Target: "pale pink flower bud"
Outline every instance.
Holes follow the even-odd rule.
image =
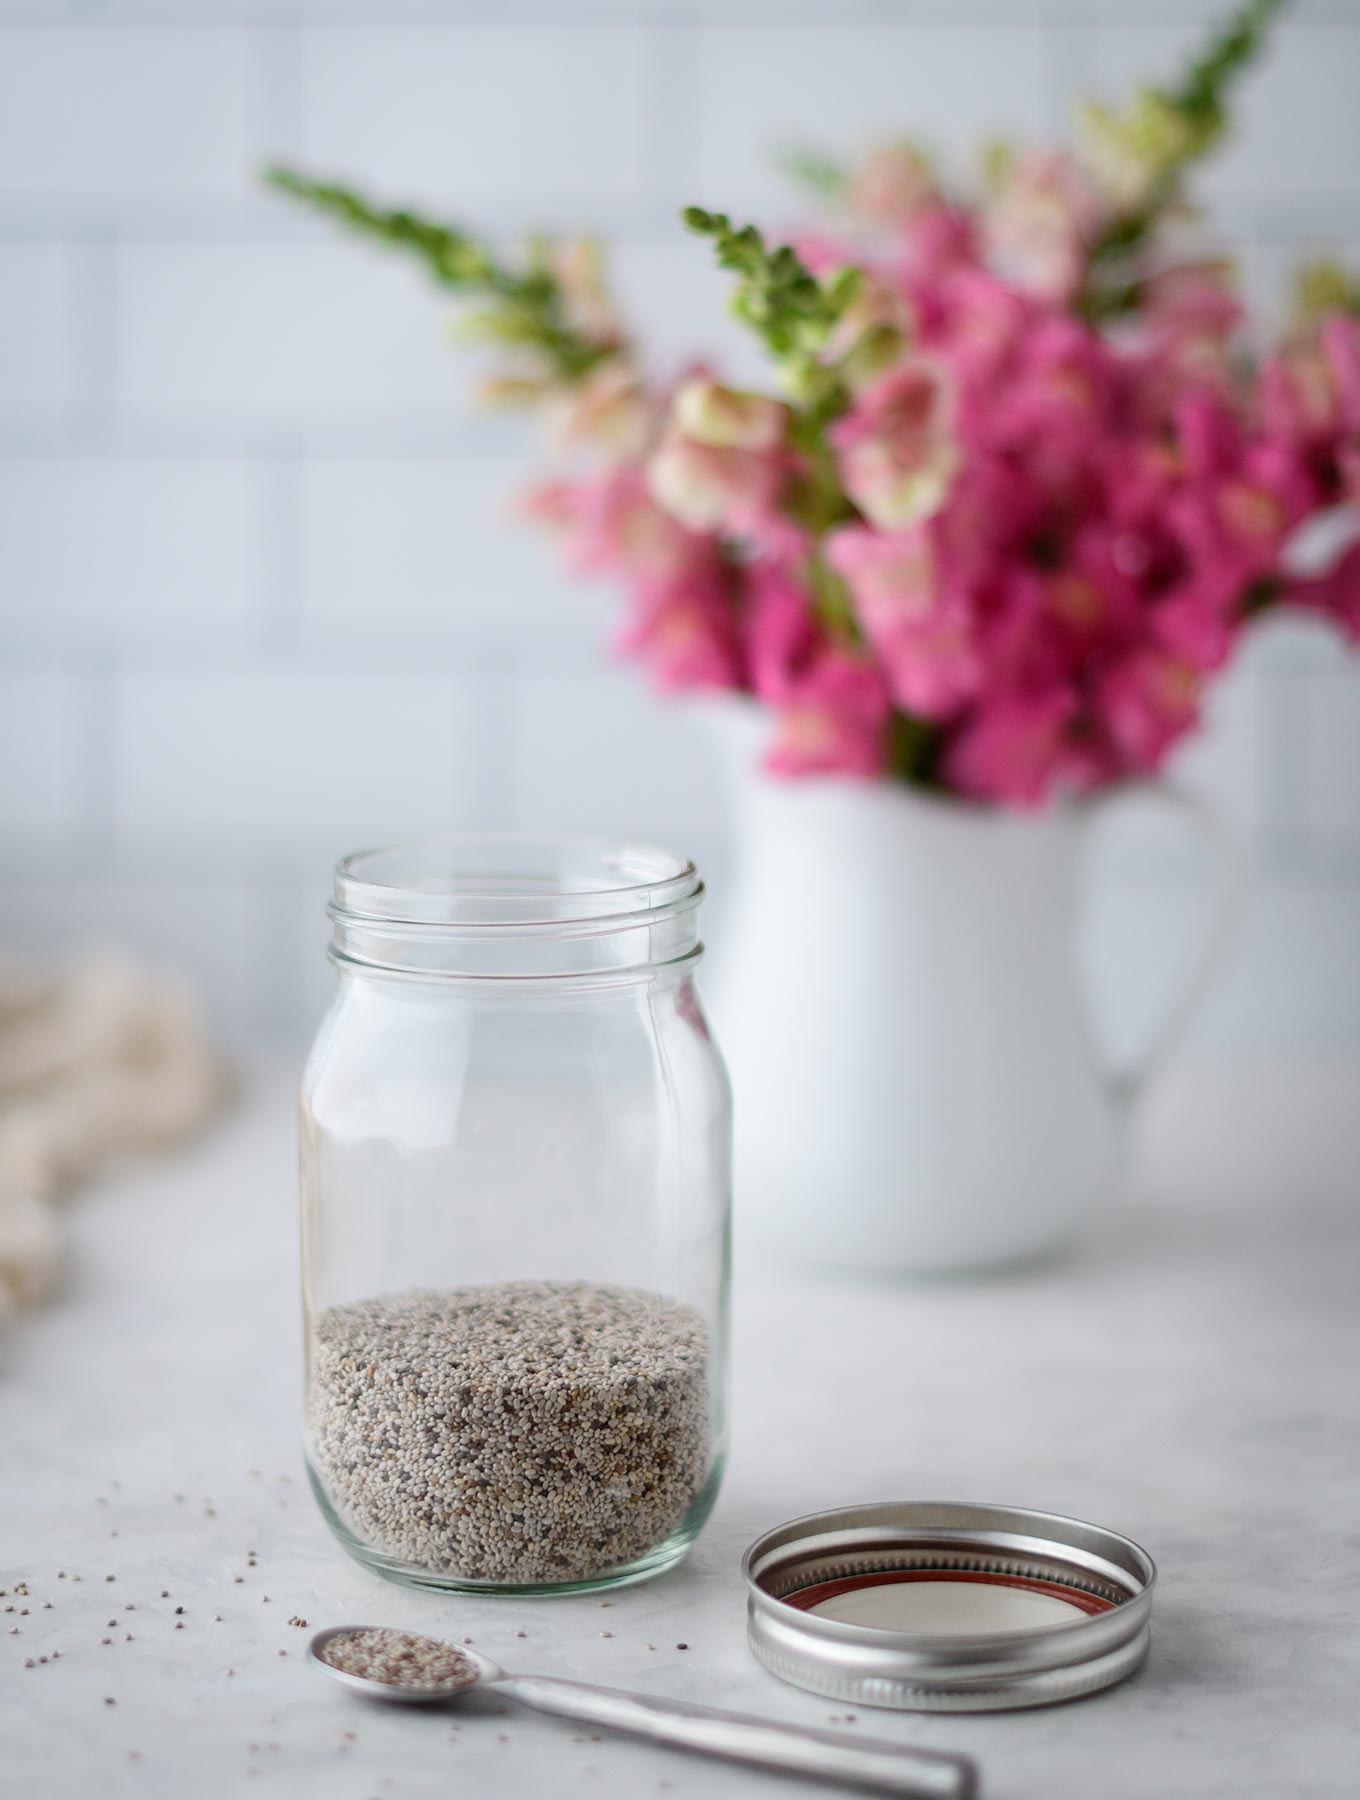
[[[490,410],[505,411],[525,408],[541,403],[549,385],[544,379],[532,376],[498,375],[486,377],[479,383],[476,391],[478,403]]]
[[[825,354],[839,365],[839,371],[852,393],[858,394],[868,389],[902,358],[913,336],[914,322],[911,306],[904,295],[886,282],[866,275],[856,296],[840,318],[828,342]]]
[[[760,394],[735,390],[701,376],[685,382],[674,396],[673,417],[680,431],[688,438],[705,446],[756,451],[771,450],[783,443],[788,423],[788,407]]]
[[[850,176],[846,198],[850,209],[868,222],[887,228],[910,225],[936,198],[936,184],[929,162],[919,149],[907,142],[879,145],[870,150]]]
[[[550,433],[559,448],[588,447],[617,460],[630,460],[642,452],[654,426],[654,408],[632,369],[620,358],[611,358],[599,364],[579,382],[558,391],[548,411]]]
[[[779,461],[767,454],[743,449],[718,447],[692,439],[672,426],[645,467],[648,491],[659,506],[694,532],[748,528],[774,505],[782,479]]]
[[[1059,152],[1033,152],[1008,161],[984,218],[987,247],[998,271],[1017,286],[1044,299],[1067,301],[1079,290],[1085,274],[1087,240],[1098,222],[1100,209],[1093,191],[1072,159]]]
[[[1183,109],[1149,87],[1141,92],[1120,112],[1093,102],[1081,108],[1077,116],[1077,137],[1084,161],[1105,193],[1122,210],[1135,210],[1151,199],[1159,184],[1194,149],[1194,131]]]
[[[900,531],[934,514],[947,496],[960,462],[960,450],[951,430],[949,397],[940,370],[924,359],[913,359],[882,379],[863,396],[854,410],[831,431],[832,440],[839,454],[840,473],[847,493],[873,525],[884,531]]]
[[[602,342],[613,342],[618,336],[617,321],[605,287],[599,245],[591,239],[578,239],[555,245],[552,249],[549,260],[551,271],[562,294],[571,321],[582,334]]]

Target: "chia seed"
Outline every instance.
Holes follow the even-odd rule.
[[[426,1690],[456,1690],[473,1684],[479,1676],[475,1665],[459,1650],[436,1639],[392,1629],[374,1628],[343,1633],[328,1640],[318,1654],[323,1661],[342,1672],[393,1685]]]
[[[308,1427],[317,1473],[342,1520],[364,1544],[403,1563],[465,1579],[523,1584],[581,1580],[634,1560],[664,1541],[682,1523],[710,1470],[708,1332],[698,1310],[645,1291],[585,1284],[514,1282],[444,1291],[418,1290],[332,1307],[317,1317],[311,1334]]]

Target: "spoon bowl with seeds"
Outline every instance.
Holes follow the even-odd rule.
[[[977,1767],[968,1757],[771,1722],[703,1706],[550,1677],[511,1674],[483,1653],[420,1634],[369,1626],[338,1626],[316,1633],[309,1645],[309,1661],[353,1692],[373,1698],[410,1704],[446,1703],[479,1688],[542,1712],[683,1749],[765,1769],[846,1784],[908,1800],[977,1800]]]

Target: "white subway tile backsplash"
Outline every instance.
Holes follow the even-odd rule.
[[[0,583],[12,632],[27,641],[59,642],[66,636],[111,647],[151,635],[183,641],[210,638],[224,627],[242,629],[259,618],[265,598],[266,574],[259,511],[261,474],[246,461],[53,457],[0,463]]]
[[[509,196],[527,196],[548,206],[576,197],[634,200],[644,188],[644,97],[640,34],[630,28],[575,26],[563,30],[536,22],[512,28],[319,29],[305,33],[302,50],[300,151],[305,160],[323,169],[355,177],[400,199],[435,204],[454,216]]]
[[[310,845],[359,844],[373,837],[463,827],[479,818],[483,781],[481,763],[495,751],[478,738],[475,696],[469,681],[437,673],[335,674],[275,668],[214,673],[181,669],[129,675],[119,683],[114,763],[116,827],[131,839],[169,837],[218,850],[229,862],[234,848],[251,841],[296,855]]]
[[[974,175],[980,144],[998,133],[1037,135],[1046,123],[1042,32],[1037,27],[997,25],[971,30],[934,25],[788,28],[775,33],[759,28],[708,27],[700,32],[699,107],[703,133],[694,201],[722,211],[750,205],[775,206],[783,219],[806,212],[806,204],[777,167],[779,153],[799,146],[846,155],[882,138],[910,137],[939,154],[947,165]]]
[[[516,493],[526,485],[534,453],[527,435],[523,455],[388,459],[360,458],[310,459],[303,471],[302,611],[306,625],[334,640],[392,644],[426,639],[444,647],[445,656],[486,646],[532,659],[558,648],[585,652],[604,635],[615,609],[605,584],[572,580],[562,568],[556,545],[547,533],[512,517]]]
[[[5,31],[0,54],[0,198],[50,202],[142,196],[222,195],[240,190],[252,159],[254,69],[250,39],[241,31],[204,29],[76,27]]]
[[[228,869],[212,875],[188,875],[172,861],[148,860],[131,869],[84,871],[6,867],[0,871],[0,957],[18,957],[31,968],[58,967],[86,955],[106,952],[138,955],[152,967],[184,981],[201,1004],[211,1031],[232,1044],[296,1031],[295,1007],[275,979],[275,949],[283,940],[282,918],[288,918],[290,894]]]
[[[0,835],[58,843],[73,838],[83,819],[83,716],[85,689],[80,676],[20,668],[0,671]]]
[[[69,251],[61,244],[0,244],[0,421],[16,414],[59,410],[72,399],[76,385],[73,366],[72,271]]]
[[[276,427],[394,414],[427,421],[450,417],[461,403],[454,358],[441,335],[442,310],[400,260],[363,247],[336,243],[141,243],[124,245],[118,259],[116,336],[117,398],[130,415],[262,423]]]
[[[524,674],[518,681],[515,700],[512,823],[527,830],[549,826],[635,836],[684,849],[688,837],[712,834],[723,812],[718,763],[692,706],[681,699],[666,700],[650,693],[637,669],[619,667]]]

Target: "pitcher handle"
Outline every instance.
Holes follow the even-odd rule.
[[[1212,867],[1210,900],[1201,939],[1163,1017],[1144,1047],[1121,1067],[1110,1065],[1106,1077],[1115,1098],[1130,1107],[1139,1100],[1150,1081],[1178,1046],[1227,949],[1246,891],[1246,871],[1239,841],[1220,813],[1196,793],[1171,781],[1154,780],[1100,792],[1083,802],[1084,822],[1088,833],[1121,801],[1147,797],[1158,799],[1182,815],[1195,829],[1210,854]]]

